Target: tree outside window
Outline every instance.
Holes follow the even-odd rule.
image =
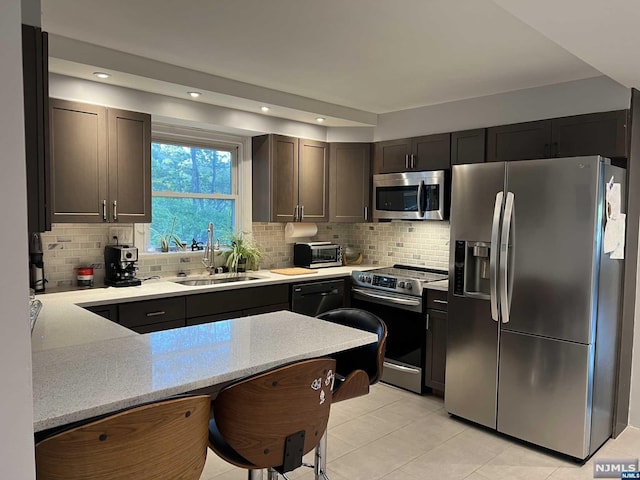
[[[213,222],[215,226],[215,237],[222,243],[228,243],[229,235],[235,230],[236,210],[238,202],[236,172],[237,148],[192,145],[160,142],[152,142],[152,222],[150,228],[148,251],[160,251],[160,236],[170,233],[175,217],[175,225],[173,233],[189,246],[194,238],[198,242],[206,242],[206,232],[208,223]]]

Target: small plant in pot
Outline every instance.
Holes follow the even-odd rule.
[[[252,240],[246,237],[245,233],[241,232],[236,234],[231,234],[230,239],[231,243],[231,247],[226,260],[226,265],[230,271],[241,273],[247,270],[257,270],[262,257],[262,253]]]
[[[176,217],[174,216],[170,233],[166,233],[160,236],[161,252],[168,252],[171,243],[173,242],[178,250],[185,250],[185,245],[181,241],[179,237],[175,233],[174,235],[174,230],[176,222]]]

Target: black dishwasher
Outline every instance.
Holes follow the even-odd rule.
[[[294,285],[292,287],[292,311],[298,313],[314,317],[324,312],[344,306],[344,280],[335,280],[331,281],[316,282]]]

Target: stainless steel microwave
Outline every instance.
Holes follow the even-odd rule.
[[[314,268],[341,266],[343,261],[342,246],[328,242],[309,242],[307,243],[294,243],[294,265],[299,267]]]
[[[439,171],[430,171],[399,173],[379,174],[373,176],[373,220],[390,220],[394,219],[407,220],[447,220],[449,199],[448,184],[448,172],[441,170]]]

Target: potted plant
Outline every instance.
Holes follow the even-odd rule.
[[[230,234],[231,248],[226,259],[226,265],[230,271],[239,272],[243,272],[247,270],[258,270],[260,260],[262,257],[262,253],[252,240],[246,237],[244,233],[240,232]]]
[[[173,233],[174,231],[176,221],[176,217],[174,215],[171,230],[168,234],[166,233],[160,236],[161,252],[168,252],[171,243],[173,242],[179,250],[185,250],[185,244],[182,243],[180,239],[177,235]]]

